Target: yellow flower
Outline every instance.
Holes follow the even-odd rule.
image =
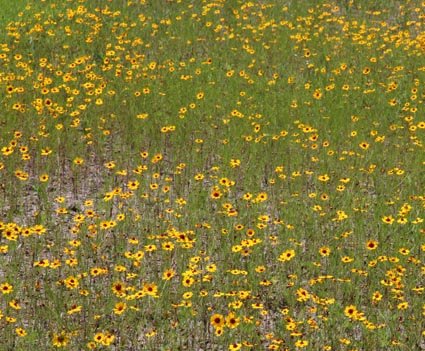
[[[361,142],[359,145],[360,148],[364,150],[367,150],[369,148],[369,144],[366,142]]]
[[[210,197],[213,199],[219,199],[222,195],[221,191],[217,188],[216,188],[211,192]]]
[[[348,318],[352,319],[356,319],[358,314],[358,312],[357,308],[353,305],[349,305],[344,309],[344,313]]]
[[[231,351],[237,351],[241,349],[242,345],[241,343],[234,343],[230,344],[228,349]]]
[[[47,182],[49,178],[50,177],[46,174],[42,174],[41,176],[40,174],[39,180],[42,182]]]
[[[238,326],[240,322],[240,318],[239,318],[232,312],[230,312],[226,317],[225,319],[226,325],[228,328],[233,329],[237,327]]]
[[[79,286],[79,282],[77,278],[73,276],[70,276],[64,280],[64,283],[66,287],[70,289],[74,289],[78,287]]]
[[[409,307],[409,303],[405,301],[406,302],[402,302],[397,305],[397,309],[402,310],[404,310],[408,308]]]
[[[103,333],[99,332],[95,334],[93,338],[95,342],[100,343],[102,343],[105,337],[105,335]]]
[[[113,310],[115,314],[120,315],[126,310],[127,306],[127,304],[123,302],[120,302],[116,303],[114,308]]]
[[[267,193],[263,192],[262,192],[258,194],[256,198],[257,203],[258,202],[262,202],[267,200],[268,198],[268,197]]]
[[[6,282],[7,283],[2,283],[0,286],[0,291],[4,294],[10,294],[13,290],[13,286]]]
[[[389,224],[391,224],[395,221],[394,220],[393,216],[389,215],[391,216],[384,216],[381,218],[384,223]]]
[[[172,269],[167,269],[167,270],[163,272],[162,277],[163,280],[169,280],[173,277],[175,276],[175,271]]]
[[[279,261],[283,262],[288,261],[295,257],[295,250],[291,249],[289,250],[285,250],[287,251],[282,252],[278,259]]]
[[[72,314],[81,312],[82,308],[82,306],[80,305],[73,305],[67,312],[68,315],[72,315]]]
[[[331,252],[331,249],[328,247],[321,247],[319,250],[320,255],[324,257],[329,256]]]
[[[303,348],[307,346],[308,346],[309,342],[306,340],[297,340],[295,344],[296,347],[299,348]]]
[[[67,345],[69,341],[69,339],[65,333],[66,332],[62,332],[59,334],[54,334],[52,341],[53,345],[58,348],[63,347]]]
[[[16,328],[15,330],[16,334],[20,337],[23,337],[27,335],[27,332],[22,328]]]
[[[211,325],[215,328],[221,328],[223,327],[225,323],[225,319],[223,315],[221,314],[213,314],[210,318]]]
[[[9,306],[14,309],[16,310],[20,310],[22,308],[19,304],[18,301],[14,300],[13,300],[9,302]]]
[[[83,159],[79,157],[78,157],[74,159],[73,163],[77,165],[82,165],[84,163],[84,159]]]
[[[321,99],[322,95],[322,93],[320,89],[316,89],[313,94],[313,98],[318,100]]]
[[[378,246],[378,242],[374,240],[369,240],[366,244],[366,248],[369,250],[375,250]]]
[[[330,178],[327,174],[322,175],[318,176],[318,180],[323,182],[327,182]]]
[[[157,292],[158,292],[158,288],[157,288],[156,284],[152,283],[145,283],[143,286],[143,292],[147,295],[153,296],[154,297],[158,297]]]

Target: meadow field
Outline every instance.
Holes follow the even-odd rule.
[[[425,1],[307,0],[38,0],[0,1],[0,36],[0,351],[57,350],[172,351],[271,350],[294,351],[425,351],[425,171],[425,57]]]

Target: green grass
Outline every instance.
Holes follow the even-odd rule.
[[[12,1],[1,0],[0,3],[1,12],[0,13],[0,25],[2,29],[2,33],[4,28],[8,23],[17,19],[17,16],[20,11],[24,10],[25,6],[28,2],[27,0],[18,0],[11,2]]]
[[[192,3],[169,0],[166,7],[155,1],[51,1],[16,2],[3,13],[0,53],[0,234],[0,350],[56,349],[137,350],[422,350],[424,343],[423,317],[424,203],[424,121],[423,4],[412,0],[403,4],[357,1],[338,6],[338,2],[218,2]]]

